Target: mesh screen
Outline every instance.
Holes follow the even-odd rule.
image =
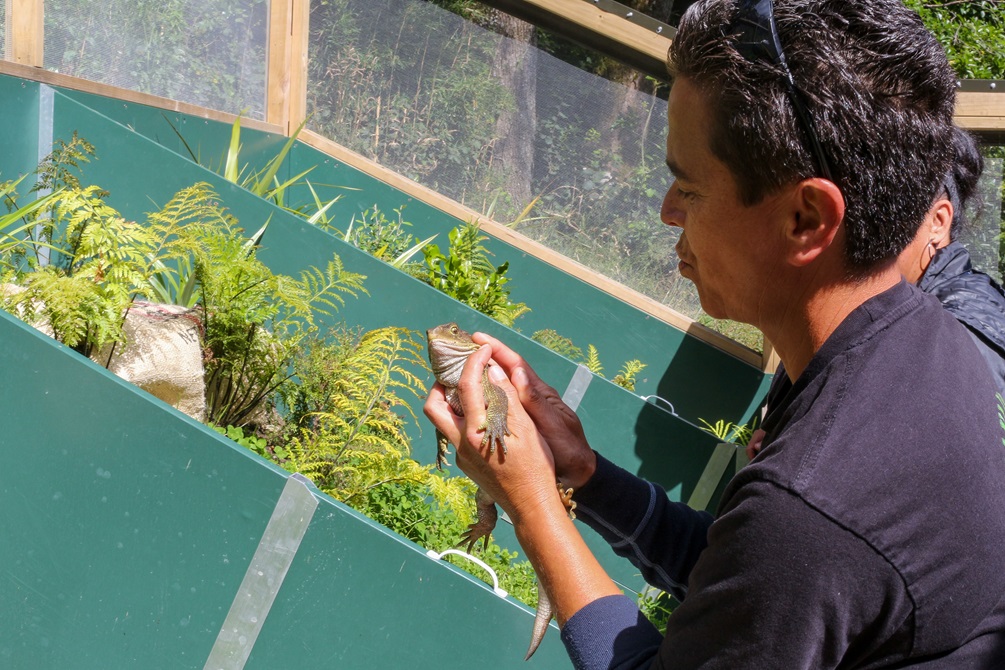
[[[1001,248],[1003,243],[1002,233],[1005,229],[1005,190],[1003,190],[1003,173],[1005,162],[1001,157],[1005,152],[1005,146],[984,147],[985,165],[977,191],[965,211],[966,219],[962,230],[955,233],[956,237],[970,252],[974,267],[994,277],[1000,283],[1003,275]]]
[[[489,30],[422,0],[312,0],[308,94],[310,128],[494,219],[605,275],[694,318],[700,312],[692,284],[678,275],[673,247],[677,234],[659,222],[660,203],[670,181],[664,162],[666,102],[658,97],[584,71],[522,41],[503,36],[505,25]],[[488,22],[514,20],[488,13]]]
[[[46,0],[44,65],[46,69],[103,83],[234,113],[243,112],[253,118],[264,119],[268,0],[219,0],[212,2],[201,0]]]

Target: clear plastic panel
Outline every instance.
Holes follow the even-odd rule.
[[[198,0],[46,0],[44,67],[49,70],[129,89],[260,119],[264,119],[268,0],[220,0],[213,2]]]
[[[701,313],[693,286],[677,273],[676,233],[659,222],[660,202],[671,180],[664,164],[666,101],[654,95],[582,70],[534,46],[537,36],[506,37],[499,33],[519,34],[509,18],[485,9],[477,24],[422,0],[312,0],[307,110],[311,129],[492,218],[600,273],[694,318]]]

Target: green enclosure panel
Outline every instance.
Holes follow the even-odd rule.
[[[38,149],[39,127],[39,84],[5,76],[0,76],[0,118],[4,119],[0,127],[0,182],[17,179],[33,171],[38,163],[40,157]],[[24,194],[32,185],[30,178],[23,181],[19,190]],[[48,154],[47,149],[41,155]]]
[[[167,201],[177,190],[202,179],[214,185],[223,201],[247,229],[255,230],[266,220],[272,220],[260,256],[274,271],[296,276],[308,266],[323,266],[336,252],[350,270],[366,274],[368,295],[350,301],[328,324],[344,320],[351,325],[372,328],[391,325],[407,327],[421,332],[433,325],[454,319],[470,330],[483,330],[502,338],[520,351],[536,370],[556,388],[564,390],[576,368],[567,360],[449,298],[421,282],[391,268],[296,217],[265,202],[151,140],[130,130],[59,92],[55,95],[54,136],[67,138],[75,130],[98,146],[99,157],[84,170],[84,180],[110,190],[109,202],[127,216],[141,221],[145,212]],[[687,500],[716,443],[712,437],[603,379],[595,378],[580,410],[591,443],[614,462],[663,484],[675,499]],[[642,584],[633,567],[612,555],[604,543],[594,536],[592,543],[609,571],[622,583],[640,590]],[[414,456],[422,462],[431,462],[435,449],[432,428],[423,421],[409,426]],[[517,549],[503,529],[498,539],[502,545]],[[417,414],[422,399],[414,399]]]
[[[540,329],[553,329],[570,338],[584,349],[588,343],[597,346],[608,375],[613,376],[624,362],[637,357],[649,366],[639,376],[636,391],[640,396],[656,395],[670,402],[678,413],[692,421],[725,419],[740,422],[747,422],[761,404],[769,381],[761,371],[672,326],[658,320],[508,244],[493,238],[486,243],[497,263],[510,262],[512,300],[526,303],[533,310],[519,319],[515,328],[529,335]],[[437,234],[436,243],[445,249],[449,230],[463,222],[317,150],[298,141],[279,175],[282,181],[310,169],[307,179],[323,201],[340,198],[326,213],[343,230],[364,211],[377,207],[390,218],[398,208],[418,239]],[[190,151],[204,157],[203,164],[219,165],[228,145],[231,129],[227,124],[68,90],[65,95],[187,158]],[[280,151],[285,139],[243,129],[241,158],[258,170]],[[305,185],[287,191],[287,206],[313,206],[314,198]],[[184,136],[187,149],[177,135]]]
[[[287,474],[8,316],[0,312],[0,366],[5,382],[0,391],[6,414],[0,449],[5,465],[0,476],[0,532],[5,540],[0,545],[0,667],[14,669],[203,668],[286,481]],[[528,667],[523,660],[533,615],[514,601],[501,599],[484,585],[318,493],[320,502],[246,666],[265,669],[324,666],[344,668],[472,668],[491,658],[493,668],[568,667],[567,657],[554,629]]]
[[[68,97],[187,158],[194,154],[200,164],[216,169],[223,163],[230,145],[231,135],[231,126],[202,118],[93,94],[66,89],[58,89],[64,96]],[[247,128],[240,128],[242,167],[245,161],[250,164],[247,172],[262,169],[271,157],[279,153],[287,138]]]
[[[8,466],[0,474],[0,503],[6,504],[0,558],[10,569],[0,580],[2,601],[18,604],[0,613],[0,667],[202,667],[288,475],[0,313],[0,392],[10,416],[0,440]],[[248,666],[270,668],[332,662],[338,667],[396,667],[410,662],[421,667],[491,667],[521,666],[532,617],[521,605],[499,599],[479,581],[427,557],[414,546],[319,494],[321,501]],[[210,183],[247,231],[271,221],[259,256],[274,272],[294,275],[339,256],[349,270],[366,275],[367,294],[352,299],[322,326],[405,327],[419,331],[449,320],[498,336],[520,352],[542,377],[562,392],[576,373],[576,365],[525,337],[532,329],[510,330],[193,163],[158,110],[57,90],[51,98],[52,137],[68,139],[74,131],[97,146],[98,159],[86,165],[82,180],[110,191],[108,203],[138,222],[181,189],[201,180]],[[690,394],[691,406],[709,406],[702,418],[719,419],[755,407],[766,387],[761,373],[535,260],[497,246],[496,257],[512,261],[514,277],[527,276],[555,304],[534,309],[562,320],[542,326],[573,334],[610,328],[611,341],[663,351],[662,362],[649,368]],[[578,411],[592,445],[617,464],[662,484],[674,500],[688,500],[713,452],[717,440],[690,423],[597,376],[592,378]],[[354,208],[396,207],[405,202],[415,227],[450,229],[457,221],[299,144],[290,163],[294,172],[316,158],[321,181],[361,189],[345,191]],[[0,155],[0,174],[37,162],[39,87],[29,83],[23,95],[0,100],[13,125],[37,126],[18,154]],[[599,537],[581,525],[585,537],[611,576],[630,589],[644,586],[634,566],[615,556]],[[228,126],[171,114],[173,124],[197,129],[199,151],[223,150],[229,140]],[[435,452],[433,429],[421,416],[421,397],[412,406],[421,419],[408,427],[415,459],[429,464]],[[529,667],[568,667],[554,629]],[[250,134],[261,157],[278,150],[279,139]],[[501,546],[518,551],[512,529],[501,523],[495,538]],[[647,355],[605,348],[595,341],[609,362]],[[0,87],[18,81],[0,77]]]

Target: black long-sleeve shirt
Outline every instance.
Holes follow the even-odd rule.
[[[761,453],[729,483],[715,518],[669,501],[663,491],[600,458],[597,474],[576,495],[582,520],[605,536],[620,554],[635,562],[649,582],[683,597],[663,639],[626,596],[603,597],[568,620],[561,634],[576,668],[759,668],[1005,668],[1005,408],[982,357],[962,327],[933,300],[903,282],[854,310],[822,347],[798,380],[773,405],[762,427],[767,431]]]

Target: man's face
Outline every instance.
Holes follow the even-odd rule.
[[[689,80],[677,79],[671,90],[668,111],[667,163],[675,179],[664,199],[660,219],[665,223],[683,229],[676,247],[681,275],[695,283],[703,310],[714,318],[727,318],[757,325],[771,272],[780,262],[777,227],[769,224],[777,215],[779,198],[771,196],[748,208],[741,203],[736,182],[726,165],[713,156],[709,147],[710,109],[704,98]]]

